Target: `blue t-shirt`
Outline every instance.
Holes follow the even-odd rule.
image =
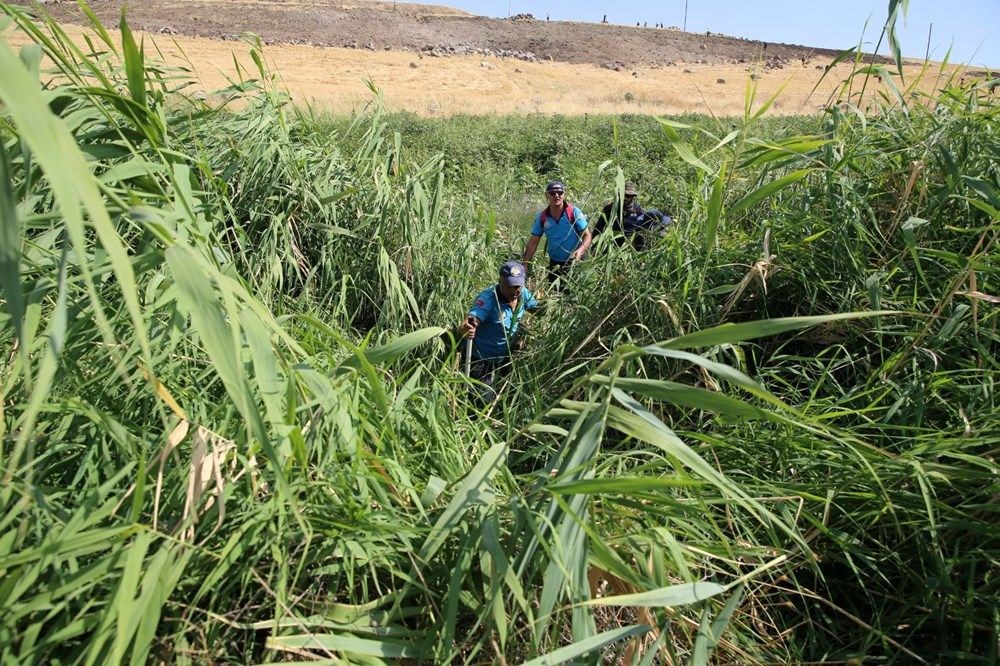
[[[550,259],[556,262],[565,263],[581,242],[580,234],[587,228],[587,219],[583,212],[574,206],[574,220],[571,224],[565,210],[557,221],[550,214],[546,214],[544,229],[542,222],[542,211],[536,214],[530,235],[537,236],[545,235],[547,239],[547,251]]]
[[[522,287],[521,294],[515,309],[498,298],[496,286],[492,286],[480,292],[468,314],[475,317],[480,321],[473,343],[473,355],[478,359],[504,359],[510,355],[509,344],[517,331],[519,323],[526,310],[532,310],[538,307],[538,302],[526,287]]]

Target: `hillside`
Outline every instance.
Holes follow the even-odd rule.
[[[369,1],[316,0],[311,2],[264,0],[148,0],[141,3],[124,3],[119,0],[95,0],[89,4],[105,24],[116,25],[122,4],[127,6],[130,25],[146,31],[232,40],[248,30],[260,35],[267,44],[294,44],[447,54],[509,55],[521,59],[586,64],[610,68],[666,67],[680,63],[717,64],[741,64],[761,59],[775,69],[817,58],[832,59],[838,51],[675,30],[589,23],[537,20],[528,18],[496,19],[477,16],[442,6]],[[83,17],[75,3],[61,2],[49,5],[54,16],[64,21],[81,21]]]
[[[371,102],[370,81],[382,91],[386,109],[424,116],[518,114],[667,114],[708,113],[720,116],[743,115],[747,82],[755,82],[757,104],[781,91],[768,111],[770,115],[812,114],[840,95],[840,86],[854,68],[850,61],[828,70],[834,51],[661,29],[526,19],[488,19],[441,6],[371,2],[266,2],[259,0],[225,0],[211,4],[197,0],[156,0],[128,8],[129,23],[140,32],[148,51],[193,74],[207,95],[241,76],[235,62],[251,73],[256,68],[247,55],[247,44],[236,42],[243,33],[257,33],[268,46],[263,56],[296,102],[336,114],[355,113]],[[961,73],[961,68],[905,66],[905,85],[922,76],[919,89],[930,94]],[[78,44],[86,44],[86,18],[75,3],[59,2],[45,5]],[[122,2],[98,0],[90,5],[105,26],[118,24]],[[874,82],[856,88],[871,98],[895,93]],[[28,39],[14,32],[10,37],[16,45]]]

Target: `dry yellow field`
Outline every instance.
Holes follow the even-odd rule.
[[[295,101],[337,114],[360,110],[373,99],[365,80],[370,80],[383,91],[386,108],[391,111],[408,111],[423,116],[459,114],[569,114],[607,113],[676,114],[694,112],[726,116],[741,115],[751,71],[744,65],[679,64],[669,67],[617,72],[595,66],[548,62],[531,62],[475,56],[421,57],[414,53],[282,44],[265,47],[265,59]],[[234,56],[248,72],[256,72],[244,43],[203,38],[136,33],[145,41],[146,53],[153,57],[158,49],[168,63],[190,67],[200,88],[209,93],[222,87],[236,75]],[[785,88],[768,113],[782,115],[807,114],[822,108],[852,69],[848,64],[838,65],[813,92],[826,61],[812,60],[779,69],[755,68],[758,105],[781,87]],[[943,74],[936,65],[925,73],[918,87],[932,91],[961,70],[950,66]],[[917,78],[923,68],[917,65],[905,66],[906,84]],[[66,24],[65,30],[82,45],[84,28]],[[16,46],[26,41],[24,35],[8,32],[4,37]],[[868,82],[869,96],[881,89],[881,84]]]

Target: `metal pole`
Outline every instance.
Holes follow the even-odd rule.
[[[471,363],[473,340],[469,338],[466,338],[465,355],[464,362],[465,360],[465,374],[471,377]]]
[[[683,29],[686,33],[687,28],[686,27],[687,22],[688,6],[688,0],[685,0],[684,17],[683,25]]]

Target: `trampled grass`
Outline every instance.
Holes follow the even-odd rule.
[[[639,663],[848,661],[991,663],[998,658],[996,501],[998,434],[997,112],[988,84],[949,83],[932,98],[913,88],[862,114],[852,94],[889,70],[855,70],[825,113],[806,119],[765,119],[769,100],[750,89],[740,118],[424,119],[372,110],[351,119],[318,117],[293,106],[262,64],[259,44],[247,44],[253,66],[217,96],[194,96],[124,27],[91,37],[97,53],[78,51],[59,26],[33,22],[6,5],[12,19],[0,44],[0,339],[4,347],[0,425],[0,656],[11,663],[386,661],[546,663],[621,659]],[[674,229],[640,254],[600,238],[592,258],[575,268],[571,294],[550,297],[495,405],[473,405],[446,333],[502,259],[519,252],[541,182],[560,175],[587,212],[623,185],[626,175],[676,218]],[[21,29],[41,46],[13,51],[6,36]],[[43,54],[61,73],[42,71]]]

